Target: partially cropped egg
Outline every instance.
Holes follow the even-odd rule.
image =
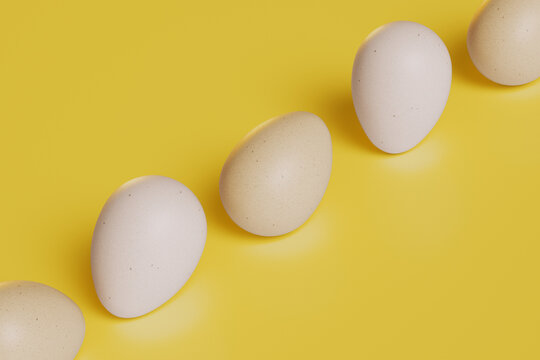
[[[484,3],[470,24],[467,39],[468,51],[475,66],[486,78],[503,85],[520,85],[531,82],[540,77],[540,0],[491,0]]]
[[[85,333],[85,323],[83,315],[78,306],[69,298],[61,292],[44,284],[28,281],[13,281],[0,283],[0,360],[73,360],[81,347]]]
[[[264,236],[277,236],[293,231],[305,223],[315,210],[323,197],[330,178],[332,163],[332,147],[330,134],[324,122],[316,115],[306,112],[293,112],[266,121],[250,132],[233,150],[222,169],[219,187],[221,199],[226,212],[237,225],[251,233]]]

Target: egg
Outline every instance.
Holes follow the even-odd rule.
[[[467,39],[467,45],[470,57],[478,70],[486,77],[494,82],[504,85],[520,85],[536,80],[540,75],[540,0],[491,0],[484,3],[470,24]]]
[[[221,172],[219,187],[220,195],[224,208],[233,221],[239,226],[250,233],[263,236],[277,236],[293,231],[303,224],[315,210],[323,197],[329,181],[332,163],[332,146],[330,134],[324,122],[317,116],[308,112],[293,112],[267,120],[251,131],[235,148],[226,161]]]
[[[430,29],[420,24],[406,21],[399,21],[387,24],[377,29],[370,34],[360,47],[355,58],[352,75],[352,96],[357,116],[367,136],[376,147],[385,152],[394,154],[404,152],[411,149],[424,139],[434,126],[443,112],[449,95],[452,76],[452,69],[450,55],[443,41]]]
[[[104,307],[115,316],[123,318],[132,318],[146,314],[157,308],[178,292],[190,277],[197,265],[202,254],[206,239],[207,227],[204,211],[196,196],[185,186],[176,180],[162,176],[143,176],[127,182],[114,192],[103,207],[94,230],[91,251],[91,266],[94,283],[97,294]]]
[[[85,331],[85,323],[83,315],[78,306],[69,298],[58,290],[43,284],[29,281],[12,281],[0,283],[0,360],[50,360],[71,360],[75,358],[83,342]]]

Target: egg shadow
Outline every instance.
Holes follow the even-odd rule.
[[[342,142],[347,143],[370,155],[381,156],[388,155],[374,146],[365,133],[359,121],[355,111],[350,89],[346,87],[330,93],[326,93],[324,97],[319,99],[318,103],[321,104],[320,110],[323,118],[333,136],[333,143]]]
[[[117,319],[104,308],[98,297],[95,289],[91,271],[91,251],[92,229],[84,231],[78,236],[73,237],[75,241],[69,257],[70,261],[66,263],[66,273],[73,284],[74,292],[77,296],[85,299],[86,304],[90,304],[93,311],[99,315],[112,319]],[[83,312],[86,312],[83,307]]]
[[[204,209],[207,219],[208,226],[217,227],[221,230],[239,239],[245,239],[250,237],[248,233],[235,224],[226,212],[222,205],[219,193],[219,174],[217,171],[213,171],[203,177],[208,180],[203,184],[203,188],[200,192],[200,199]]]
[[[457,33],[447,42],[448,50],[449,50],[452,62],[452,66],[453,76],[466,82],[476,86],[487,87],[492,89],[501,88],[505,88],[507,87],[491,81],[481,74],[472,61],[469,55],[467,47],[467,31]]]

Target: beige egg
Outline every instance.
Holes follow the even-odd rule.
[[[520,85],[536,80],[540,75],[540,0],[491,0],[484,3],[470,24],[467,40],[468,51],[473,62],[479,71],[487,78],[497,83],[505,85]]]
[[[74,359],[82,344],[85,332],[85,323],[82,312],[72,300],[62,293],[55,289],[43,284],[29,281],[0,282],[0,360],[70,360]]]
[[[262,236],[277,236],[293,231],[304,223],[316,209],[324,194],[329,181],[332,163],[332,147],[330,134],[324,122],[316,115],[306,112],[293,112],[268,120],[254,129],[237,145],[228,158],[221,172],[219,189],[222,202],[227,213],[236,224],[247,231]]]

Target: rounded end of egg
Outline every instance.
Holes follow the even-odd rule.
[[[526,84],[536,80],[540,77],[540,2],[535,0],[523,1],[489,0],[485,2],[475,15],[470,24],[467,35],[467,49],[472,62],[480,73],[488,79],[498,84],[508,86],[517,86]]]
[[[307,221],[320,202],[328,184],[332,162],[332,145],[329,131],[321,118],[309,112],[299,111],[275,117],[263,123],[246,135],[230,154],[222,168],[219,184],[220,198],[225,210],[234,223],[243,229],[253,234],[267,237],[280,236],[294,231]]]
[[[5,311],[0,312],[0,323],[4,332],[15,336],[0,336],[0,359],[34,359],[36,354],[40,354],[40,358],[55,359],[73,359],[82,345],[85,334],[85,321],[81,310],[78,305],[63,293],[49,286],[40,283],[29,281],[12,281],[0,283],[0,305]]]

